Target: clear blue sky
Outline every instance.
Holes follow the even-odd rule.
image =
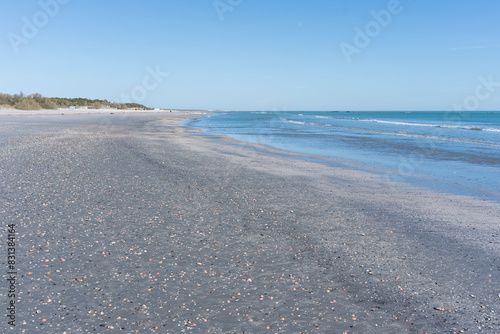
[[[241,110],[448,110],[455,104],[479,102],[477,108],[483,110],[500,110],[500,0],[441,0],[400,0],[399,6],[393,8],[388,0],[314,0],[102,0],[24,0],[0,2],[0,93],[40,93],[46,96],[83,97],[116,100],[133,92],[129,102],[138,102],[154,107]],[[369,44],[362,40],[355,41],[356,27],[363,31],[370,27]],[[160,76],[159,85],[148,73],[147,67],[170,73],[167,77]],[[382,24],[377,23],[371,12],[394,11]],[[478,99],[476,91],[482,76],[486,81],[489,76],[498,84],[480,88]],[[349,63],[340,45],[356,47],[358,53],[353,53]],[[36,34],[25,26],[38,25]],[[56,1],[65,2],[56,9],[52,4]],[[52,3],[45,9],[40,3]],[[213,4],[219,4],[219,13]]]

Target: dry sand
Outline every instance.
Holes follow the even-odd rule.
[[[4,116],[45,115],[72,115],[95,114],[103,115],[104,114],[115,114],[119,115],[128,114],[143,114],[162,113],[179,112],[183,113],[196,114],[203,114],[203,111],[182,111],[171,109],[145,110],[135,110],[113,109],[108,109],[104,108],[98,109],[69,108],[50,109],[34,110],[19,110],[11,108],[0,108],[0,116]]]
[[[341,166],[335,167],[317,163],[310,157],[299,157],[258,145],[246,145],[224,137],[209,136],[176,125],[180,120],[194,115],[187,113],[154,114],[21,116],[0,118],[0,213],[3,224],[17,224],[19,241],[17,246],[18,298],[15,329],[7,327],[7,318],[3,317],[0,332],[27,333],[134,332],[143,333],[425,333],[500,333],[500,205],[467,197],[440,194],[387,181],[376,175]],[[7,304],[5,278],[0,294]],[[7,248],[2,244],[4,262]],[[8,237],[2,230],[2,242]]]

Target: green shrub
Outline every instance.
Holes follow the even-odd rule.
[[[3,105],[12,107],[14,104],[14,100],[12,96],[8,94],[4,94],[0,93],[0,105]]]
[[[24,98],[18,102],[14,105],[15,108],[21,110],[40,110],[41,108],[41,106],[32,98]]]
[[[111,107],[121,109],[135,108],[138,109],[151,110],[154,108],[149,108],[143,105],[135,103],[112,103],[106,100],[79,98],[47,98],[38,93],[35,93],[30,95],[26,95],[22,92],[13,95],[0,93],[0,106],[10,108],[14,108],[22,110],[56,109],[60,107],[67,108],[71,106],[85,106],[97,109],[101,108],[101,106]]]
[[[42,109],[47,109],[51,110],[58,109],[58,105],[53,101],[47,98],[42,98],[40,102],[38,102],[38,103]]]

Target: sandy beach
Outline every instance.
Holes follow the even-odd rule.
[[[118,109],[104,108],[96,109],[74,108],[60,108],[52,110],[45,109],[39,110],[19,110],[11,108],[0,108],[0,116],[32,116],[39,115],[37,116],[46,115],[94,115],[115,114],[119,115],[130,114],[145,114],[179,112],[183,112],[183,111],[168,109],[142,110],[128,110]],[[203,114],[203,111],[189,111],[190,114]]]
[[[199,112],[72,114],[0,116],[0,214],[4,229],[0,231],[2,262],[7,268],[7,224],[16,226],[16,327],[8,326],[7,270],[2,270],[1,298],[4,304],[0,333],[23,333],[275,333],[500,333],[500,204],[462,196],[449,195],[390,182],[377,175],[342,166],[335,167],[317,163],[313,157],[295,155],[256,144],[245,144],[225,137],[211,136],[178,125],[185,118],[199,116]]]

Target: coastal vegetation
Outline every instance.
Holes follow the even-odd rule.
[[[110,102],[107,100],[92,99],[84,98],[78,98],[44,97],[38,93],[26,95],[22,91],[21,93],[12,95],[8,94],[0,93],[0,108],[14,108],[20,110],[35,110],[46,109],[69,108],[76,108],[99,109],[103,108],[124,109],[140,109],[149,110],[153,109],[140,104],[134,103],[124,103]]]

